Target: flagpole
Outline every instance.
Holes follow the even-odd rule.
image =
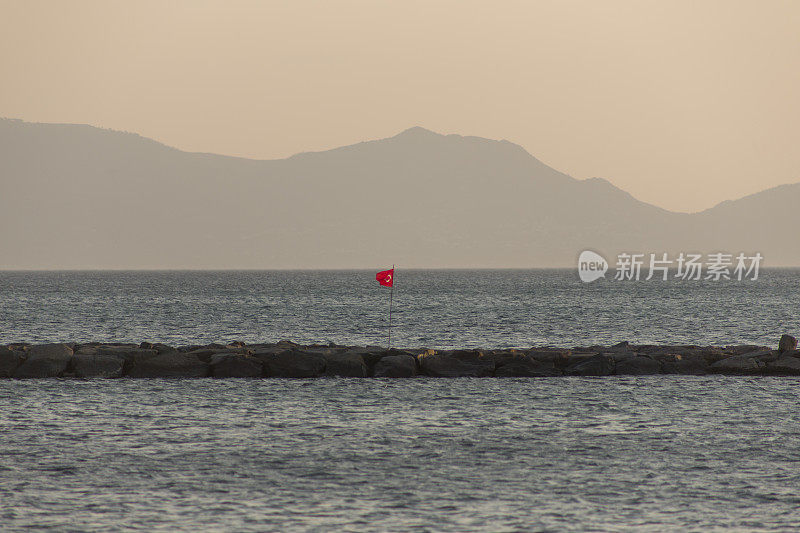
[[[393,265],[392,270],[392,284],[390,288],[389,311],[388,339],[388,344],[387,349],[391,349],[391,329],[392,319],[391,321],[392,313],[392,298],[393,294],[394,276],[394,271],[395,265]]]

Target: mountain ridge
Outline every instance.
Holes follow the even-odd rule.
[[[418,125],[407,128],[392,136],[362,141],[355,143],[322,150],[309,150],[298,152],[282,158],[265,159],[231,155],[204,151],[191,151],[182,149],[131,131],[100,127],[81,123],[65,123],[31,122],[16,118],[8,117],[0,117],[0,124],[4,121],[28,125],[85,128],[102,132],[132,137],[145,142],[152,143],[173,151],[186,154],[210,156],[228,159],[256,162],[273,162],[290,160],[311,154],[323,154],[389,140],[413,134],[421,133],[426,136],[443,138],[468,139],[498,143],[504,143],[512,146],[543,165],[550,167],[538,158],[526,150],[523,146],[506,139],[493,139],[477,136],[452,133],[448,134],[442,134]],[[599,176],[594,176],[582,179],[576,178],[568,174],[557,171],[567,177],[579,182],[588,182],[599,180],[626,194],[636,201],[652,206],[667,212],[679,214],[694,214],[703,213],[721,206],[747,199],[772,191],[786,187],[796,186],[800,187],[800,181],[781,184],[733,199],[722,200],[711,206],[699,211],[687,213],[671,210],[636,198],[633,194],[617,186],[607,179]]]
[[[519,145],[507,141],[438,133],[416,126],[389,137],[316,152],[302,152],[283,159],[253,159],[181,150],[136,134],[81,125],[57,125],[5,119],[0,122],[0,246],[12,252],[0,259],[0,268],[364,268],[393,262],[416,267],[510,268],[571,266],[582,249],[602,250],[608,257],[625,250],[664,252],[729,247],[748,252],[759,246],[770,264],[800,265],[800,254],[784,244],[795,232],[791,211],[800,186],[772,193],[776,187],[693,214],[673,212],[639,200],[602,177],[579,180],[546,165]],[[776,216],[770,203],[784,206]]]

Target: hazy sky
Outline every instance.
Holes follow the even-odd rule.
[[[800,181],[800,1],[543,1],[509,2],[429,1],[211,2],[207,1],[45,2],[0,0],[0,116],[43,122],[74,122],[136,132],[182,149],[261,158],[275,158],[392,135],[415,124],[437,131],[512,140],[551,166],[579,178],[602,176],[643,200],[674,210],[694,211],[779,184]]]

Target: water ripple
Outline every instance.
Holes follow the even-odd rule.
[[[0,382],[0,514],[5,529],[53,528],[91,531],[124,528],[158,530],[436,530],[440,531],[595,530],[685,531],[714,529],[791,530],[800,526],[796,488],[800,480],[800,413],[796,410],[797,380],[781,378],[659,377],[521,379],[307,380],[156,380]]]

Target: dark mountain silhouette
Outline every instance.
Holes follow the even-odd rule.
[[[573,266],[580,251],[592,248],[613,261],[619,251],[667,252],[696,251],[762,252],[766,265],[800,265],[796,208],[800,199],[800,184],[781,186],[695,214],[674,213],[640,201],[601,178],[578,180],[552,169],[513,143],[458,135],[441,135],[416,126],[393,137],[320,152],[301,153],[286,159],[263,161],[176,150],[140,136],[82,125],[40,124],[0,119],[0,268],[372,268],[394,263],[407,267],[534,267]]]

